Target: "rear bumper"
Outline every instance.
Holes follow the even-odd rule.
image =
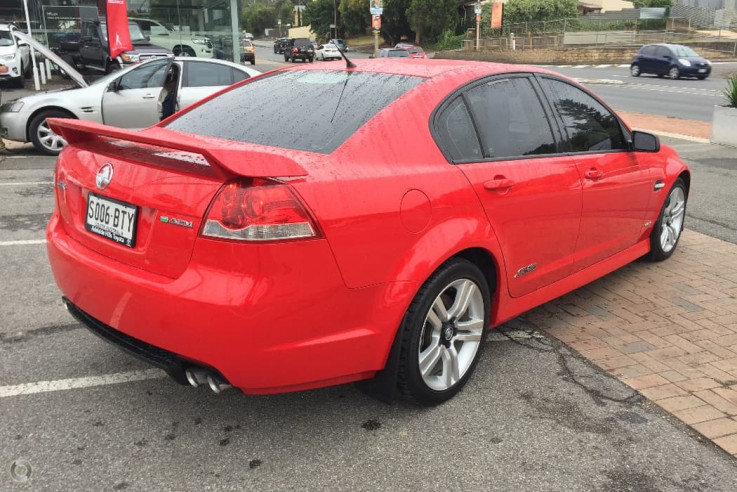
[[[143,357],[177,377],[187,365],[206,366],[217,371],[234,386],[247,393],[270,393],[308,389],[370,378],[383,367],[409,295],[414,289],[392,284],[349,290],[342,281],[327,243],[323,240],[286,243],[249,251],[255,265],[237,264],[227,270],[216,268],[217,257],[207,244],[195,247],[190,265],[180,277],[174,280],[158,276],[104,257],[90,250],[69,236],[55,213],[47,227],[48,253],[53,274],[62,293],[73,306],[72,312],[98,334],[138,356],[154,353],[156,357]]]

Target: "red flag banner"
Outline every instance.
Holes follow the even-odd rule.
[[[106,14],[108,41],[111,58],[114,58],[124,51],[132,50],[132,44],[128,24],[126,0],[106,0]]]

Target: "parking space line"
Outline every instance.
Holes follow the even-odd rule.
[[[28,240],[6,241],[0,241],[0,247],[7,246],[19,246],[32,245],[45,244],[47,241],[44,239],[40,239],[38,240]]]
[[[0,386],[0,398],[16,396],[94,387],[138,381],[167,378],[166,372],[159,369],[143,370],[88,377],[75,378],[50,381],[44,381],[8,386]]]
[[[50,185],[54,183],[51,181],[37,181],[35,182],[4,182],[0,183],[0,186],[29,186],[46,185]]]

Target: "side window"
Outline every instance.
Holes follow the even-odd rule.
[[[564,82],[545,78],[541,81],[543,85],[547,86],[553,97],[554,106],[562,119],[573,151],[578,152],[619,150],[626,150],[626,143],[618,119],[606,108],[594,98],[580,89]]]
[[[227,66],[213,63],[191,61],[186,63],[186,72],[185,87],[192,87],[223,86],[231,85],[234,81],[232,75],[231,68]]]
[[[673,55],[672,54],[668,48],[662,46],[657,48],[657,51],[656,56],[662,58],[666,57],[670,57]]]
[[[161,61],[155,61],[144,64],[128,72],[120,78],[118,86],[119,90],[150,88],[162,87],[169,65],[169,61],[163,60]]]
[[[447,106],[437,118],[435,124],[435,129],[439,145],[452,162],[466,161],[480,161],[483,157],[479,141],[467,107],[462,97],[457,98]]]
[[[251,76],[247,73],[240,70],[235,69],[231,69],[231,72],[233,83],[241,81],[246,79],[250,77]]]
[[[529,79],[524,77],[494,80],[468,90],[466,96],[469,106],[481,135],[484,156],[490,158],[514,157],[556,153],[556,147],[551,128],[543,108]]]
[[[642,55],[650,56],[654,56],[657,50],[657,46],[647,46],[642,49]]]

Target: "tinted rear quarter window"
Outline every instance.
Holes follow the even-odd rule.
[[[424,78],[377,73],[334,71],[290,70],[255,79],[251,82],[235,88],[181,115],[166,125],[170,129],[190,133],[270,146],[323,153],[332,152],[382,109],[409,90],[421,83]]]

